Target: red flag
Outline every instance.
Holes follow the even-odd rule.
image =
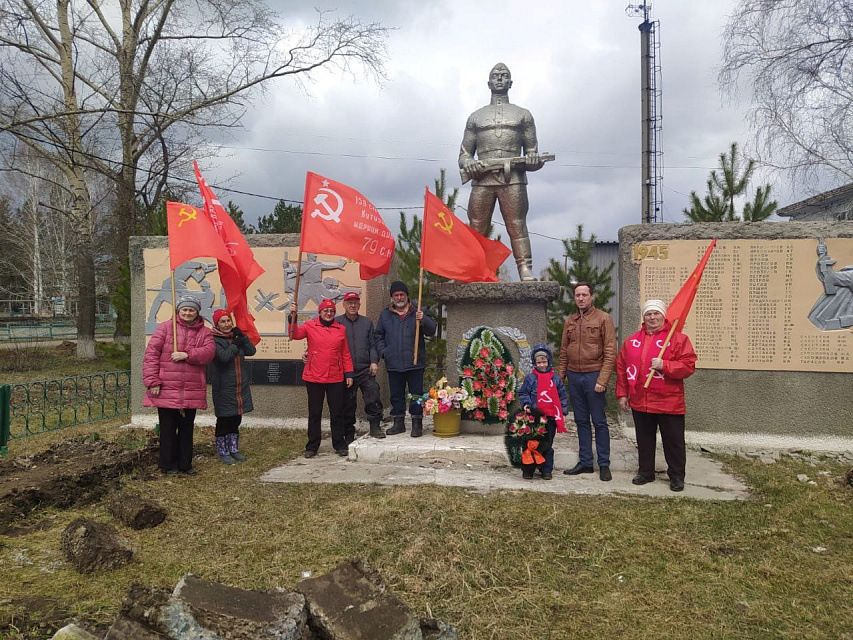
[[[183,203],[167,202],[167,214],[169,245],[170,267],[173,271],[185,261],[202,256],[215,258],[220,262],[230,264],[233,269],[233,262],[221,238],[214,228],[210,220],[205,216],[203,211]]]
[[[676,331],[682,331],[696,294],[705,268],[712,252],[716,245],[716,239],[713,239],[702,258],[689,278],[687,279],[682,287],[672,300],[667,311],[667,319],[674,327]]]
[[[360,276],[364,281],[389,272],[395,246],[394,239],[374,205],[353,188],[309,171],[306,177],[300,247],[300,251],[335,255],[355,260],[360,264]]]
[[[224,290],[229,312],[233,312],[236,324],[249,338],[254,345],[261,341],[253,317],[248,309],[247,288],[265,271],[256,261],[252,251],[236,224],[218,200],[203,177],[195,160],[194,168],[204,205],[205,213],[209,219],[231,257],[231,264],[220,262],[219,271],[220,281]]]
[[[427,189],[425,193],[424,215],[421,250],[421,265],[426,271],[462,282],[497,282],[496,271],[511,253],[510,249],[500,242],[486,238],[469,227],[451,213],[444,203]]]

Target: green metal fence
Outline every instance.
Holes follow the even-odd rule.
[[[6,323],[0,323],[0,342],[11,341],[71,340],[76,339],[77,330],[74,322],[53,322],[36,324]],[[98,321],[95,327],[95,335],[104,337],[113,335],[115,329],[115,321]]]
[[[0,454],[5,455],[8,441],[54,430],[104,419],[129,413],[130,401],[130,370],[126,370],[7,385],[0,387]]]

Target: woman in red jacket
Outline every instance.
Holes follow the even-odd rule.
[[[142,404],[149,407],[157,407],[160,429],[159,467],[163,473],[172,474],[181,472],[192,476],[196,473],[192,466],[193,431],[196,409],[207,409],[206,365],[212,361],[215,354],[215,346],[211,332],[199,315],[201,304],[194,298],[186,296],[180,298],[176,305],[177,350],[174,348],[172,319],[160,324],[149,341],[143,357],[143,382],[148,390]]]
[[[662,358],[658,357],[671,327],[666,318],[666,306],[661,300],[648,300],[643,307],[643,327],[625,341],[617,359],[617,384],[616,393],[621,411],[632,410],[638,447],[639,471],[632,484],[641,485],[655,480],[655,460],[656,434],[659,426],[672,491],[683,491],[686,462],[684,380],[693,374],[697,357],[688,337],[679,331],[674,332]],[[645,388],[645,381],[650,371],[655,371],[650,384]]]
[[[344,412],[346,400],[346,389],[353,384],[353,365],[347,341],[345,328],[335,320],[336,307],[334,301],[326,299],[319,304],[317,317],[301,325],[296,324],[297,304],[291,305],[290,338],[298,340],[307,338],[307,353],[302,378],[306,384],[308,396],[308,439],[304,456],[310,458],[315,456],[321,441],[321,421],[324,398],[327,399],[330,415],[332,444],[339,456],[348,456],[348,447],[345,440],[344,427]]]

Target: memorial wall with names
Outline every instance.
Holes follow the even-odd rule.
[[[709,260],[684,330],[694,344],[698,357],[697,368],[709,369],[844,372],[853,373],[853,238],[827,238],[824,244],[815,239],[744,240],[719,240]],[[709,243],[705,240],[673,240],[637,243],[631,248],[633,261],[639,265],[640,301],[656,297],[669,303],[701,259]]]

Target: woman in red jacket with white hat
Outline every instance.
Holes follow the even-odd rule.
[[[638,447],[639,470],[632,482],[638,486],[655,480],[655,454],[657,430],[659,427],[672,491],[683,491],[686,461],[684,379],[693,374],[697,357],[688,336],[680,332],[674,332],[663,354],[659,356],[671,327],[666,317],[666,306],[661,300],[647,300],[642,309],[643,327],[626,340],[618,356],[616,365],[617,379],[616,395],[622,411],[632,410]],[[649,387],[645,388],[645,381],[650,371],[654,372]]]
[[[306,384],[308,396],[308,439],[304,456],[310,458],[315,456],[321,441],[321,421],[324,398],[328,402],[331,426],[332,443],[337,455],[346,456],[348,452],[344,431],[344,412],[346,401],[346,389],[353,384],[353,365],[344,327],[335,320],[336,306],[332,300],[326,299],[319,304],[317,317],[301,325],[296,325],[297,310],[296,302],[291,305],[290,336],[294,340],[307,339],[307,353],[302,378]]]

